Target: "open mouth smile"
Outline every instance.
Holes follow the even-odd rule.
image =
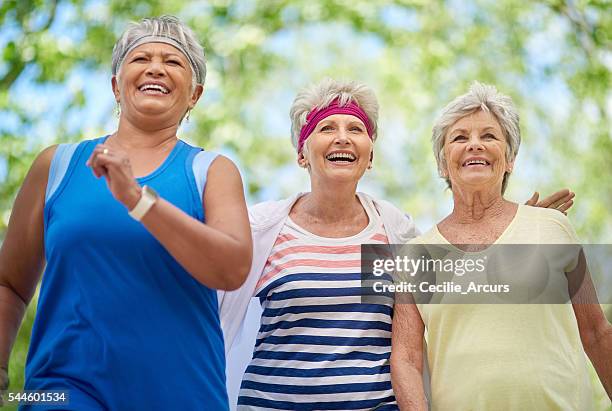
[[[465,161],[462,165],[462,167],[480,167],[489,166],[490,164],[487,160],[481,159],[470,159]]]
[[[170,90],[165,86],[159,83],[146,83],[138,87],[138,90],[143,93],[149,95],[166,95],[170,93]]]
[[[333,162],[335,164],[348,164],[352,163],[356,161],[356,156],[353,154],[349,152],[335,152],[328,154],[325,158],[329,161]]]

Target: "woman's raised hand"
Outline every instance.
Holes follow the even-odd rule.
[[[122,203],[130,210],[134,208],[141,196],[141,188],[135,179],[132,170],[129,158],[125,152],[117,148],[109,146],[105,144],[98,144],[85,164],[93,169],[92,170],[96,177],[105,177],[108,187],[115,199]]]

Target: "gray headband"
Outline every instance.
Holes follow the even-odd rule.
[[[202,83],[201,75],[195,63],[189,54],[178,40],[170,36],[156,35],[145,35],[135,39],[120,57],[112,68],[113,70],[113,74],[117,74],[118,71],[127,55],[134,49],[142,44],[151,43],[163,43],[168,44],[176,48],[182,52],[188,60],[191,68],[196,78],[198,84]]]

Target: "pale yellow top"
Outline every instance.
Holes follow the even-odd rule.
[[[418,308],[426,328],[427,353],[431,376],[432,410],[592,410],[592,391],[586,362],[587,358],[582,347],[576,320],[571,304],[419,304]],[[578,244],[578,239],[567,217],[558,211],[520,205],[514,219],[495,244]],[[568,285],[563,271],[571,271],[578,261],[575,255],[568,260],[567,256],[557,256],[563,267],[558,269],[556,281],[548,281],[554,289]],[[435,227],[412,242],[423,244],[449,244]]]

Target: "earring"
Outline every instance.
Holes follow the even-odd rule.
[[[121,107],[119,102],[117,100],[115,108],[114,112],[115,110],[115,115],[118,117],[120,117],[121,113]]]
[[[190,108],[187,112],[185,120],[187,121],[185,122],[189,122],[191,109]]]

